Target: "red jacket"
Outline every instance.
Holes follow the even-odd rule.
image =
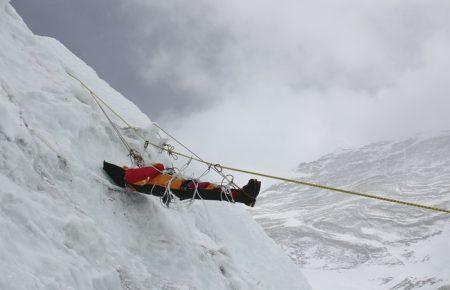
[[[149,167],[135,168],[127,168],[125,172],[125,181],[129,184],[136,184],[144,181],[148,181],[153,178],[157,175],[162,174],[163,170],[165,169],[164,165],[160,163],[156,163]]]
[[[183,184],[185,184],[187,189],[194,190],[195,186],[194,182],[185,183],[186,181],[185,179],[175,178],[171,175],[163,173],[165,168],[163,164],[159,163],[156,163],[151,166],[139,168],[126,168],[125,173],[125,179],[126,183],[132,186],[135,185],[141,186],[146,185],[157,185],[165,187],[168,185],[169,181],[171,181],[171,189],[180,189]],[[199,182],[197,185],[199,189],[213,189],[218,186],[209,182]]]

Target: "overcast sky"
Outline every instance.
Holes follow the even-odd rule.
[[[199,1],[163,0],[12,0],[13,5],[35,33],[55,37],[90,65],[115,88],[133,101],[154,120],[172,131],[205,158],[226,164],[284,174],[302,161],[312,160],[339,147],[353,147],[385,139],[400,138],[418,133],[450,129],[450,1],[341,0],[283,0],[279,1],[255,0]]]

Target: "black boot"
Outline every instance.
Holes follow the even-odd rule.
[[[245,204],[248,206],[252,207],[255,205],[256,199],[260,191],[261,183],[261,182],[255,179],[250,179],[252,180],[249,180],[248,184],[243,187],[242,188],[242,189],[238,191],[238,195],[236,199],[237,202],[240,202]]]

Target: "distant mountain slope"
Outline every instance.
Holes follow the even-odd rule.
[[[104,159],[120,164],[129,165],[129,159],[117,137],[88,92],[66,74],[67,70],[81,78],[153,142],[160,141],[150,120],[135,106],[98,77],[94,71],[54,39],[33,35],[7,0],[0,1],[0,289],[128,289],[166,289],[310,289],[299,269],[273,242],[242,207],[224,202],[197,202],[188,208],[168,209],[163,207],[158,198],[125,192],[111,185],[101,167]],[[124,132],[128,141],[138,149],[143,145],[133,134]],[[163,159],[155,150],[150,154],[158,161]]]
[[[256,219],[273,239],[278,242],[303,269],[315,289],[325,289],[332,284],[335,289],[435,289],[439,286],[450,285],[450,258],[448,242],[450,238],[450,215],[372,200],[285,183],[280,183],[269,188],[263,195],[253,212]],[[296,171],[297,178],[339,187],[377,194],[399,199],[450,209],[450,131],[431,137],[419,137],[396,142],[381,142],[358,149],[344,150],[327,155],[314,162],[300,164]],[[337,280],[345,284],[340,285]]]

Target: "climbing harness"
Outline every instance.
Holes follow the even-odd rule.
[[[227,200],[233,202],[233,200],[228,200],[230,195],[232,199],[231,191],[231,187],[238,189],[242,189],[234,183],[234,179],[232,175],[224,175],[223,170],[227,170],[282,181],[320,189],[338,192],[350,195],[372,199],[428,210],[450,214],[450,210],[437,207],[420,204],[377,195],[338,188],[317,183],[308,182],[259,172],[232,167],[206,161],[196,154],[190,149],[165,130],[155,123],[152,124],[159,129],[169,137],[193,155],[189,155],[175,151],[174,146],[165,143],[161,145],[155,144],[151,142],[141,135],[138,130],[129,123],[118,113],[106,103],[103,99],[98,96],[85,84],[71,73],[67,72],[67,74],[82,84],[82,86],[88,90],[95,100],[128,150],[133,161],[138,166],[143,164],[143,159],[138,152],[131,148],[114,124],[110,119],[100,104],[101,103],[105,106],[130,128],[134,130],[135,134],[143,140],[145,150],[149,145],[166,152],[174,159],[180,156],[189,159],[189,163],[193,160],[204,164],[208,166],[207,172],[211,169],[223,177],[221,187],[230,194],[224,194]],[[167,197],[174,197],[170,190],[170,186],[166,187]],[[193,197],[198,193],[198,185],[196,185]],[[174,174],[173,178],[176,178],[177,174]],[[171,178],[170,183],[174,180]]]

